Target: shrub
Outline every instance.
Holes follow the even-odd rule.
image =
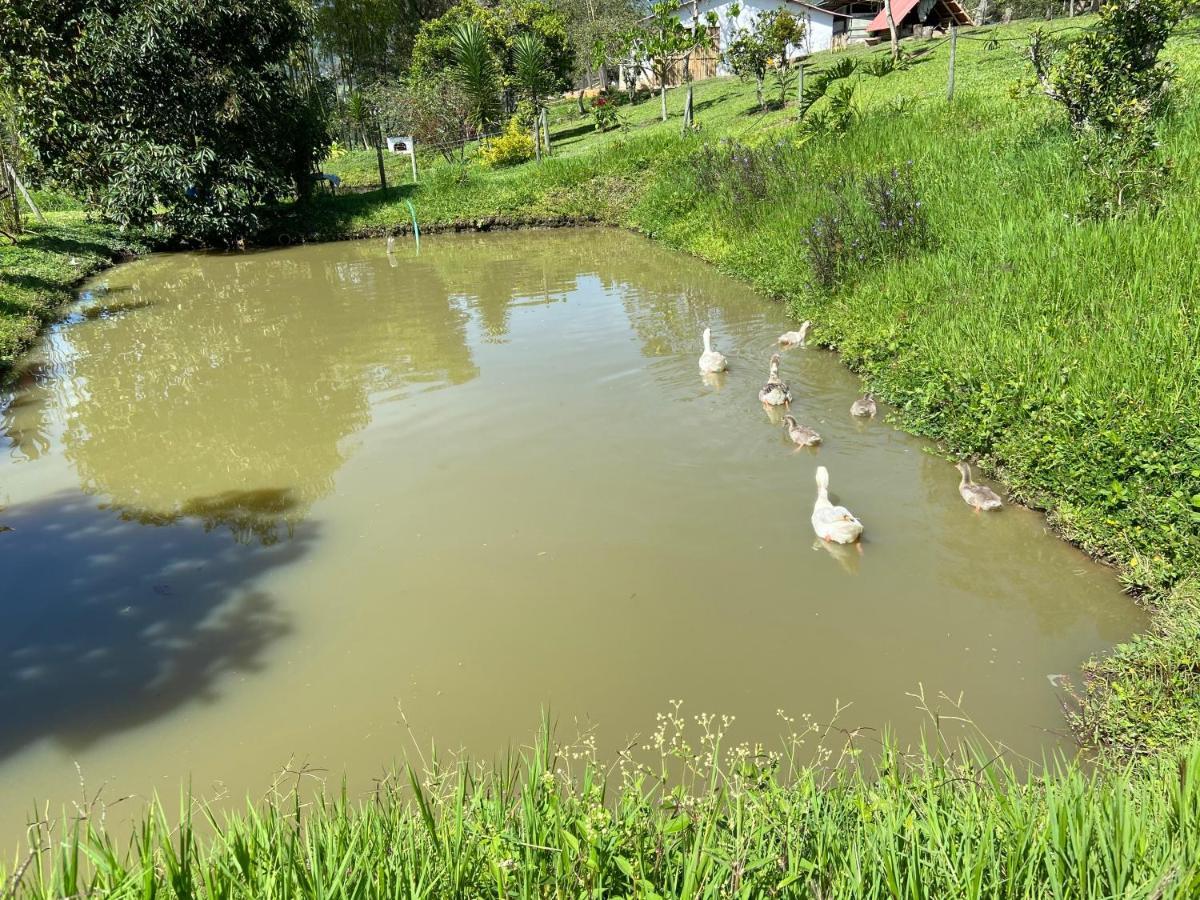
[[[513,116],[504,133],[494,138],[483,141],[480,150],[480,157],[484,165],[490,168],[516,164],[533,159],[535,152],[532,136],[524,130],[517,118]]]
[[[606,96],[597,96],[591,102],[596,131],[604,132],[619,125],[620,121],[617,109],[617,104],[610,98]]]
[[[1098,27],[1056,51],[1047,45],[1039,31],[1031,36],[1030,55],[1038,85],[1044,94],[1064,107],[1079,143],[1082,160],[1093,182],[1088,194],[1091,212],[1112,214],[1139,200],[1156,201],[1168,173],[1165,163],[1157,159],[1157,124],[1166,108],[1172,68],[1159,60],[1159,54],[1182,14],[1182,0],[1110,0],[1102,8]]]
[[[863,267],[900,259],[931,247],[933,243],[927,216],[914,178],[913,165],[910,160],[904,167],[860,178],[846,177],[831,184],[829,209],[816,217],[808,230],[805,241],[812,277],[812,287],[827,294]]]

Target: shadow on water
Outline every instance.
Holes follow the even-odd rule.
[[[109,734],[145,724],[191,701],[216,702],[221,692],[217,682],[231,672],[253,672],[262,668],[264,648],[291,631],[288,616],[255,583],[265,572],[300,560],[318,537],[313,523],[293,524],[288,517],[294,502],[285,492],[265,490],[194,499],[184,505],[189,512],[165,517],[96,505],[92,498],[66,491],[3,510],[0,520],[8,531],[0,535],[0,554],[5,560],[4,628],[0,630],[0,706],[4,711],[0,756],[5,756],[34,741],[49,738],[76,751]],[[209,533],[227,527],[237,540],[233,542]]]

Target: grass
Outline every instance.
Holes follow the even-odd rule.
[[[1162,208],[1101,221],[1086,215],[1085,176],[1059,108],[1020,89],[1030,76],[1025,44],[1035,22],[961,34],[954,100],[946,101],[947,44],[911,41],[912,65],[882,77],[857,73],[845,133],[814,133],[794,125],[794,107],[758,114],[752,87],[726,78],[696,84],[699,133],[678,134],[683,91],[670,92],[671,122],[659,125],[655,98],[627,109],[628,130],[595,135],[568,102],[555,108],[555,158],[497,171],[446,165],[431,167],[420,185],[343,197],[285,211],[273,226],[291,240],[406,232],[410,199],[425,230],[599,221],[637,229],[745,279],[817,325],[815,333],[897,409],[897,419],[906,429],[935,438],[951,454],[973,457],[1023,502],[1044,510],[1058,532],[1116,567],[1127,586],[1156,613],[1152,632],[1090,665],[1077,692],[1082,705],[1073,718],[1080,735],[1127,755],[1173,745],[1195,727],[1200,668],[1182,635],[1199,614],[1197,593],[1185,580],[1200,567],[1200,332],[1194,298],[1200,279],[1200,260],[1187,249],[1200,243],[1200,105],[1194,100],[1200,65],[1194,19],[1167,46],[1181,82],[1162,148],[1175,172]],[[832,291],[815,286],[808,244],[815,221],[835,210],[842,181],[906,167],[910,160],[931,238],[929,248],[898,258],[881,258],[844,272]],[[844,60],[877,58],[883,51],[856,50],[813,58],[809,80]],[[1081,17],[1052,29],[1089,28],[1095,17]],[[828,97],[813,112],[829,111]]]
[[[4,240],[0,245],[0,381],[35,337],[41,327],[55,316],[60,305],[71,298],[71,287],[87,275],[141,249],[135,242],[122,238],[107,226],[87,222],[82,213],[74,212],[47,212],[47,224],[28,223],[28,228],[15,245]]]
[[[109,898],[486,898],[951,898],[1193,898],[1200,892],[1200,750],[1160,759],[1150,779],[1108,769],[1090,774],[1061,761],[1029,779],[991,748],[974,753],[933,744],[906,755],[887,745],[871,764],[861,763],[855,736],[806,722],[785,722],[789,734],[777,752],[750,745],[725,746],[721,720],[699,715],[691,726],[677,707],[663,719],[644,750],[628,750],[607,770],[594,759],[587,742],[559,749],[545,726],[532,747],[491,767],[438,761],[394,773],[363,799],[305,791],[306,772],[288,771],[264,802],[225,817],[183,799],[176,820],[154,802],[128,843],[120,845],[104,830],[98,804],[31,828],[29,845],[0,876],[14,898],[104,897]]]

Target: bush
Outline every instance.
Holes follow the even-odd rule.
[[[1137,200],[1156,202],[1168,172],[1166,164],[1157,158],[1157,123],[1166,109],[1172,68],[1159,60],[1159,54],[1182,14],[1182,0],[1109,0],[1101,10],[1098,27],[1055,51],[1037,31],[1031,37],[1030,55],[1040,91],[1065,109],[1080,146],[1082,160],[1093,182],[1089,191],[1089,212],[1113,215]]]
[[[619,125],[620,119],[617,110],[617,105],[612,98],[605,96],[597,96],[591,102],[596,131],[604,132]]]
[[[904,258],[912,253],[929,248],[933,243],[926,213],[913,176],[913,166],[911,160],[903,167],[859,179],[847,177],[832,184],[830,209],[815,218],[806,235],[806,246],[812,274],[812,287],[824,293],[831,292],[858,269]]]
[[[491,168],[512,165],[534,159],[535,151],[532,135],[523,129],[517,117],[512,117],[503,135],[481,142],[480,157],[484,166]]]

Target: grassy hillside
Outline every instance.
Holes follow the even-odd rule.
[[[1200,80],[1200,53],[1192,21],[1170,42],[1167,56],[1179,67],[1174,109],[1162,149],[1175,171],[1161,209],[1110,219],[1088,217],[1083,171],[1059,108],[1021,88],[1031,75],[1026,52],[1031,24],[964,32],[959,42],[956,97],[946,101],[947,43],[914,42],[912,65],[883,77],[855,74],[845,133],[817,133],[795,126],[793,108],[759,114],[751,86],[724,78],[696,85],[699,132],[679,136],[680,90],[670,93],[671,122],[658,124],[655,98],[625,110],[630,129],[597,136],[568,103],[556,108],[555,158],[506,170],[436,165],[419,186],[344,197],[297,212],[277,225],[292,239],[405,231],[411,199],[424,228],[485,228],[511,223],[602,221],[636,228],[738,275],[818,325],[815,333],[896,407],[906,428],[942,440],[950,452],[975,456],[1023,501],[1045,509],[1060,532],[1118,567],[1124,582],[1160,612],[1156,633],[1092,667],[1082,691],[1085,702],[1075,724],[1088,737],[1126,752],[1143,753],[1192,733],[1200,711],[1200,678],[1188,625],[1200,616],[1190,575],[1200,568],[1200,331],[1194,299],[1200,280],[1200,260],[1192,251],[1200,236],[1200,113],[1193,88]],[[863,231],[865,177],[919,205],[922,237],[904,256],[874,253],[840,266],[833,289],[822,288],[813,260],[839,241],[860,240],[878,250],[878,236]],[[880,55],[861,49],[813,59],[808,79],[846,60]],[[1051,26],[1066,33],[1095,23],[1085,18]],[[833,238],[823,224],[849,217]],[[827,97],[813,111],[830,111]]]

